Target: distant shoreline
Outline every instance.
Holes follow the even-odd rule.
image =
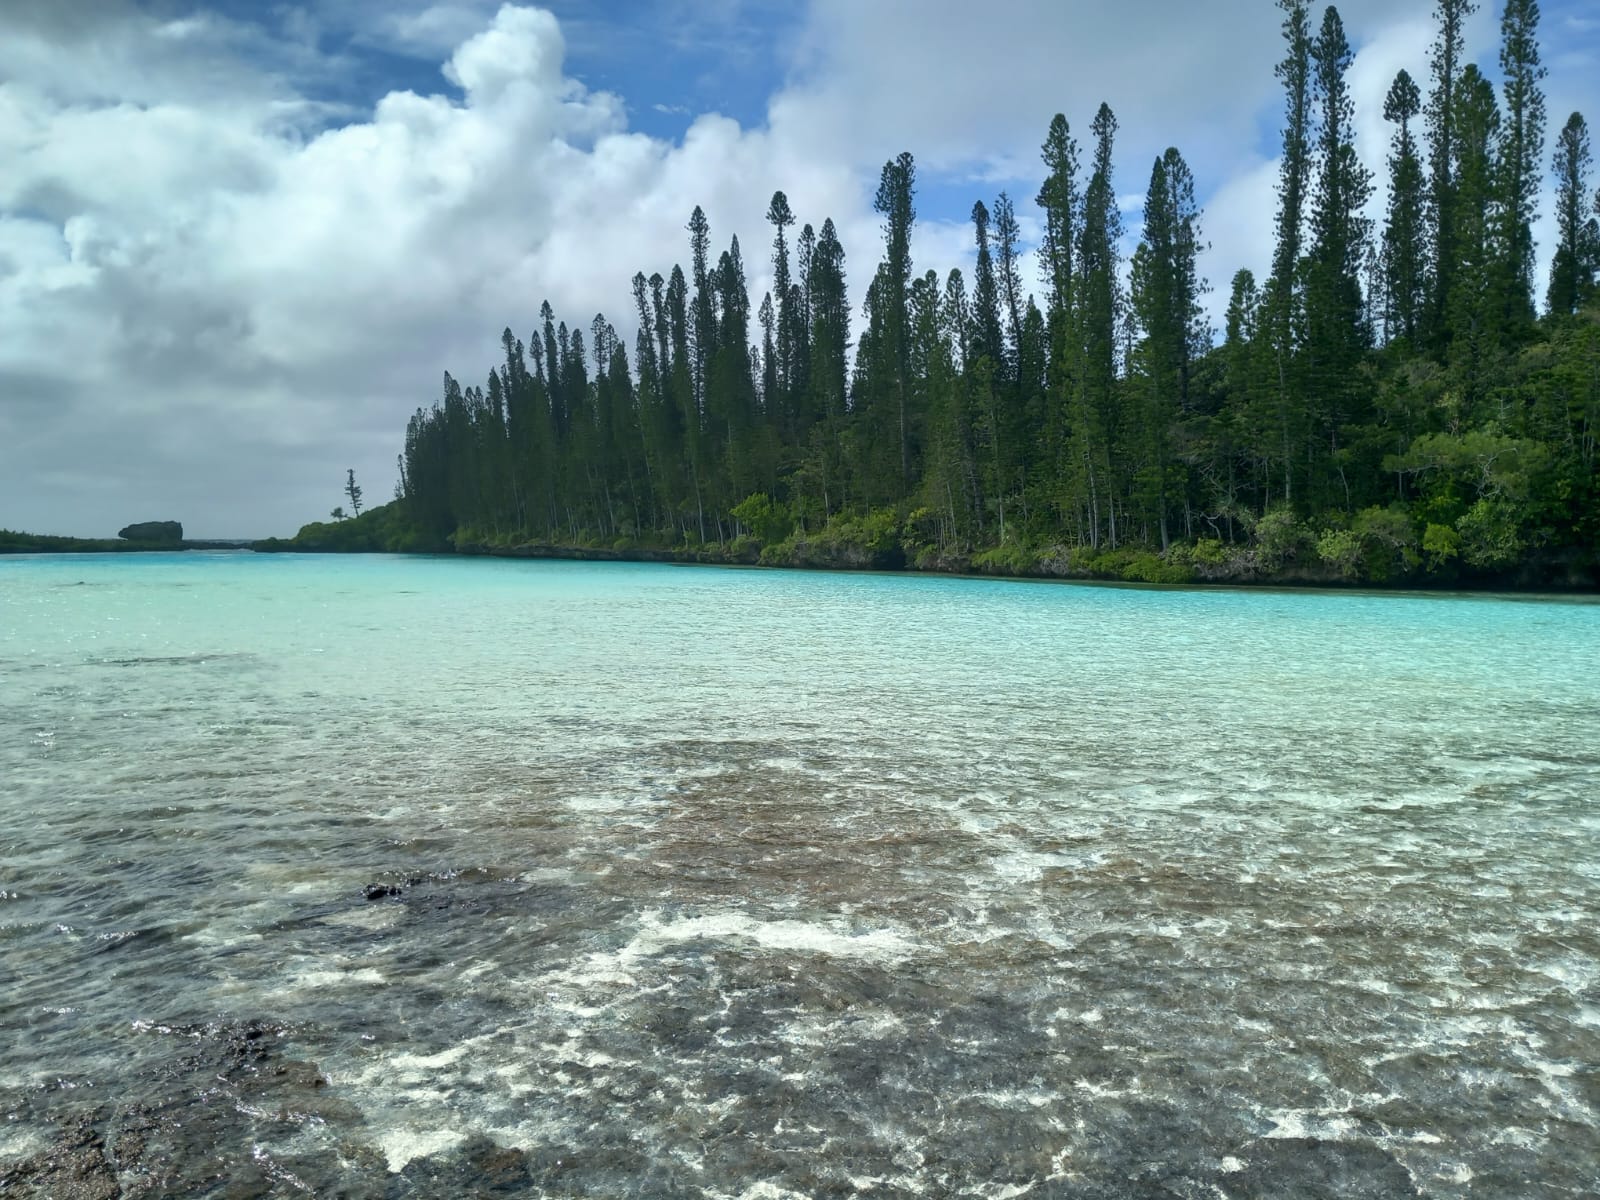
[[[1086,566],[1065,547],[1002,556],[996,552],[926,556],[910,562],[899,545],[875,553],[862,547],[799,541],[783,548],[778,556],[747,539],[690,547],[576,545],[544,542],[494,544],[473,542],[403,548],[362,543],[330,545],[314,539],[192,539],[163,543],[21,534],[0,530],[0,556],[32,554],[114,554],[207,551],[251,551],[257,553],[326,554],[392,553],[410,556],[487,557],[561,561],[622,562],[866,573],[881,573],[1041,581],[1133,584],[1204,588],[1227,587],[1307,588],[1345,591],[1600,594],[1600,581],[1592,564],[1576,560],[1530,558],[1502,571],[1464,575],[1402,574],[1385,580],[1343,578],[1320,562],[1295,562],[1270,570],[1233,561],[1211,565],[1193,564],[1181,572],[1151,574],[1143,557],[1124,563],[1102,559]]]
[[[140,553],[215,550],[249,550],[256,544],[253,539],[185,539],[175,542],[136,541],[118,538],[82,538],[66,536],[29,534],[0,530],[0,555],[52,553],[89,554]]]
[[[902,556],[798,557],[783,561],[763,560],[760,555],[728,545],[678,549],[642,546],[623,548],[537,543],[502,545],[471,544],[422,550],[342,549],[297,545],[288,539],[267,539],[250,547],[257,553],[322,554],[359,554],[388,553],[412,557],[514,558],[531,560],[642,563],[853,573],[874,573],[1051,582],[1138,584],[1177,588],[1225,588],[1250,587],[1399,592],[1508,592],[1583,595],[1600,594],[1600,583],[1579,576],[1582,566],[1569,563],[1567,572],[1555,573],[1556,565],[1530,561],[1499,575],[1463,579],[1420,576],[1407,576],[1384,581],[1342,579],[1318,565],[1295,565],[1277,571],[1193,576],[1185,579],[1143,579],[1101,571],[1074,569],[1064,559],[1045,558],[1030,569],[1013,569],[978,556],[951,556],[931,562],[907,563]]]

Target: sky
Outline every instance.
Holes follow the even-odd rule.
[[[0,528],[102,537],[135,520],[180,519],[189,537],[286,536],[340,504],[348,468],[373,504],[391,497],[407,417],[440,397],[443,371],[480,385],[497,357],[503,327],[527,339],[544,299],[574,327],[604,312],[632,348],[630,277],[687,262],[685,222],[696,203],[706,208],[715,249],[737,234],[757,303],[771,277],[766,202],[781,187],[801,222],[836,221],[854,289],[870,277],[883,243],[871,202],[883,161],[907,149],[917,158],[917,220],[911,249],[917,272],[970,265],[972,202],[1010,194],[1028,241],[1038,236],[1039,149],[1053,113],[1064,112],[1087,152],[1089,123],[1102,99],[1117,113],[1116,186],[1134,239],[1152,159],[1176,145],[1195,172],[1208,248],[1201,263],[1217,314],[1237,268],[1264,273],[1270,256],[1281,108],[1278,13],[1266,0],[1125,0],[1114,6],[1071,0],[560,0],[541,8],[472,0],[0,0]],[[1339,7],[1352,42],[1359,150],[1381,183],[1388,138],[1381,98],[1401,66],[1426,86],[1432,0],[1351,0]],[[1541,26],[1549,123],[1545,157],[1569,111],[1600,123],[1600,14],[1592,0],[1546,0]],[[1486,2],[1468,25],[1468,55],[1497,78],[1499,4]],[[1539,294],[1553,238],[1550,194],[1541,203]]]

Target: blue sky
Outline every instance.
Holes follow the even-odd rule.
[[[1039,147],[1052,114],[1064,111],[1081,140],[1101,99],[1118,114],[1117,181],[1132,238],[1151,159],[1176,144],[1195,170],[1210,248],[1202,262],[1220,308],[1233,270],[1268,261],[1280,110],[1278,13],[1264,0],[1124,0],[1116,6],[1048,0],[608,0],[555,0],[545,9],[480,0],[12,0],[0,19],[0,345],[0,527],[103,535],[134,519],[177,517],[201,537],[286,533],[327,513],[352,465],[373,499],[388,494],[406,416],[436,399],[443,370],[480,383],[506,324],[525,337],[544,298],[574,325],[604,311],[630,340],[629,277],[683,261],[688,211],[703,204],[719,247],[738,234],[756,296],[768,285],[766,200],[782,187],[802,222],[837,222],[855,285],[868,279],[882,243],[870,202],[881,163],[905,149],[918,159],[917,271],[967,265],[972,202],[1009,191],[1027,235],[1034,229]],[[1432,0],[1350,0],[1340,8],[1358,53],[1352,70],[1361,154],[1381,178],[1388,133],[1377,111],[1396,68],[1426,80]],[[1561,0],[1543,6],[1550,138],[1574,107],[1600,121],[1600,16],[1591,0]],[[1469,55],[1493,68],[1499,7],[1487,6],[1469,28]]]

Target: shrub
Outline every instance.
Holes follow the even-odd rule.
[[[1308,542],[1308,534],[1296,519],[1291,508],[1282,507],[1271,510],[1257,521],[1254,533],[1260,564],[1270,570],[1276,569],[1295,559]]]
[[[1437,571],[1459,555],[1461,538],[1451,526],[1429,523],[1426,528],[1422,543],[1422,547],[1429,570]]]
[[[1317,539],[1316,548],[1319,558],[1338,572],[1342,579],[1353,579],[1358,575],[1362,557],[1362,538],[1352,530],[1327,530]]]

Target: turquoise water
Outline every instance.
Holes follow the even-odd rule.
[[[1146,589],[608,564],[194,554],[0,559],[0,1124],[0,1193],[59,1195],[69,1166],[131,1194],[237,1194],[670,1196],[1588,1196],[1600,1183],[1600,604],[1509,598]]]

